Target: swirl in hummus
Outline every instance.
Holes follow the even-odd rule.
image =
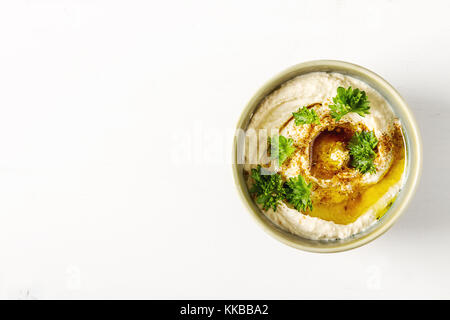
[[[311,200],[313,204],[313,210],[297,210],[288,202],[282,201],[278,204],[275,211],[271,208],[262,212],[275,224],[294,234],[311,239],[322,239],[326,240],[343,239],[359,233],[374,224],[386,211],[395,199],[401,188],[405,162],[403,137],[400,122],[386,100],[376,91],[365,83],[355,78],[337,73],[316,72],[299,76],[285,83],[262,101],[253,115],[247,129],[272,131],[276,130],[282,136],[292,139],[295,150],[291,156],[274,170],[285,180],[300,175],[311,185]],[[374,162],[376,171],[363,173],[351,166],[348,144],[354,133],[363,131],[373,132],[378,140]],[[338,87],[353,87],[365,92],[370,103],[370,113],[363,116],[353,112],[347,114],[338,120],[331,116],[330,107],[336,94]],[[303,105],[317,113],[320,123],[296,124],[292,115]],[[247,182],[250,189],[254,182],[249,173],[258,164],[269,167],[268,162],[258,155],[247,154],[247,158],[256,158],[258,163],[245,165],[245,170],[248,175]]]

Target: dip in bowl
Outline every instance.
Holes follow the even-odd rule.
[[[371,241],[388,229],[402,213],[412,196],[418,180],[421,164],[421,149],[419,133],[411,112],[397,92],[384,80],[367,69],[345,62],[324,60],[303,63],[290,68],[277,76],[260,89],[247,105],[238,123],[233,150],[233,168],[235,180],[240,194],[253,215],[269,233],[285,243],[300,249],[318,252],[333,252],[351,249]]]

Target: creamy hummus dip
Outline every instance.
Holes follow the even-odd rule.
[[[258,131],[265,128],[269,135],[275,131],[284,137],[292,139],[296,150],[289,159],[274,169],[284,180],[301,175],[312,185],[311,198],[314,208],[303,212],[296,209],[284,200],[275,209],[263,210],[264,214],[277,226],[292,233],[306,238],[330,240],[347,238],[366,229],[375,223],[386,211],[401,189],[404,166],[404,145],[400,122],[386,100],[376,91],[365,83],[355,78],[337,73],[316,72],[299,76],[285,83],[262,101],[251,119],[247,130],[252,129]],[[373,131],[378,141],[374,163],[376,171],[372,173],[362,173],[349,165],[350,155],[346,147],[353,134],[362,131]],[[351,87],[365,92],[370,103],[370,113],[364,116],[352,112],[345,115],[337,121],[330,115],[330,109],[338,87]],[[320,124],[316,123],[296,125],[292,113],[305,106],[315,111],[320,120]],[[247,159],[257,159],[257,161],[248,161],[244,168],[249,175],[247,181],[250,189],[254,181],[250,176],[251,169],[260,164],[269,168],[268,160],[250,149],[246,155]]]

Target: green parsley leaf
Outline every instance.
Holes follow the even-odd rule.
[[[286,159],[290,157],[294,152],[295,151],[295,147],[293,145],[293,140],[289,138],[289,139],[281,135],[277,136],[275,136],[268,140],[271,146],[271,159],[278,159],[279,166],[280,165],[282,165]]]
[[[364,116],[369,113],[370,106],[365,91],[361,91],[358,89],[353,90],[352,87],[344,88],[340,86],[337,90],[337,95],[333,99],[334,104],[329,106],[331,110],[331,115],[337,122],[345,115],[351,112],[358,113],[360,116]]]
[[[312,202],[310,198],[312,183],[307,184],[303,177],[299,174],[296,178],[291,178],[286,182],[285,186],[286,200],[290,203],[299,211],[306,211],[309,207],[309,211],[313,209]]]
[[[251,177],[254,179],[254,183],[249,192],[256,195],[256,202],[262,205],[263,210],[267,210],[271,208],[276,211],[278,203],[283,200],[285,196],[285,191],[283,187],[283,181],[281,177],[278,173],[270,174],[261,174],[262,169],[259,164],[258,167],[251,170]]]
[[[266,211],[271,208],[276,211],[278,205],[281,201],[285,200],[290,203],[299,211],[313,210],[312,202],[310,197],[312,185],[311,183],[307,184],[303,177],[300,175],[294,178],[290,178],[287,182],[283,182],[281,175],[277,173],[265,172],[268,174],[264,174],[263,169],[260,164],[258,167],[251,170],[251,176],[254,181],[253,185],[249,191],[256,196],[256,202],[261,205],[264,211]]]
[[[363,132],[356,132],[351,139],[348,146],[352,158],[351,161],[351,165],[362,173],[376,173],[376,168],[374,164],[374,160],[376,156],[376,154],[374,150],[378,144],[378,140],[373,132],[361,131]]]
[[[306,124],[310,124],[314,123],[316,124],[320,124],[320,122],[319,118],[317,114],[314,109],[308,109],[307,107],[303,107],[298,109],[298,111],[293,113],[293,114],[295,121],[295,125]]]

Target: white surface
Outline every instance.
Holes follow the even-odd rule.
[[[450,211],[449,207],[450,75],[450,3],[442,1],[380,1],[222,1],[180,2],[146,1],[1,1],[0,6],[0,298],[450,298]],[[363,248],[339,254],[323,255],[302,252],[283,245],[264,233],[254,222],[241,203],[234,188],[230,166],[231,142],[226,139],[246,102],[263,83],[279,71],[298,62],[321,58],[340,59],[360,64],[382,75],[400,91],[413,109],[422,131],[425,159],[420,188],[408,211],[388,233]],[[215,139],[192,142],[206,134]]]

